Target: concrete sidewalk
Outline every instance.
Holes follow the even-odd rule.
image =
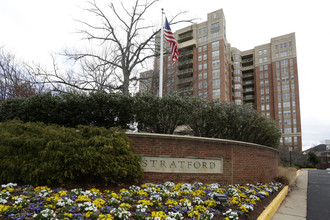
[[[295,183],[286,196],[274,215],[271,219],[274,220],[301,220],[306,219],[307,215],[307,199],[308,177],[308,170],[301,170],[301,171],[296,180],[295,179]]]

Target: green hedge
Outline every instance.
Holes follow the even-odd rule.
[[[0,182],[17,182],[38,185],[42,184],[53,185],[69,183],[98,183],[107,184],[130,183],[138,181],[142,177],[143,172],[140,166],[141,158],[133,152],[129,145],[129,140],[123,131],[117,128],[106,129],[102,127],[82,126],[78,126],[75,128],[67,128],[57,125],[46,125],[40,122],[36,123],[23,123],[22,121],[14,120],[9,122],[0,123]]]
[[[119,126],[123,128],[128,128],[128,126],[133,120],[131,97],[125,96],[121,94],[109,94],[98,92],[100,93],[92,93],[88,95],[84,94],[71,93],[59,95],[52,95],[49,93],[36,95],[28,99],[10,99],[0,103],[0,121],[3,122],[17,118],[26,122],[35,122],[40,121],[49,124],[57,124],[69,127],[74,127],[78,125],[89,125],[102,126],[107,128]]]
[[[188,125],[192,128],[194,136],[217,138],[235,140],[249,142],[274,147],[278,146],[281,135],[281,133],[274,121],[261,116],[252,106],[248,105],[239,106],[232,103],[224,102],[216,102],[205,100],[198,98],[192,98],[187,105],[190,106],[186,109],[190,109],[189,114],[187,114],[186,125]]]
[[[26,122],[35,122],[39,121],[49,124],[54,123],[68,127],[74,127],[78,125],[87,125],[102,126],[107,128],[119,126],[124,129],[128,129],[131,125],[136,124],[139,132],[144,132],[168,134],[172,134],[178,125],[189,125],[192,130],[193,135],[197,136],[218,138],[236,140],[250,142],[273,147],[278,146],[281,134],[275,122],[262,116],[254,109],[250,106],[238,106],[228,102],[224,103],[206,100],[198,97],[181,97],[177,95],[164,96],[163,98],[148,94],[139,94],[133,97],[115,93],[109,94],[101,93],[82,94],[72,93],[54,96],[50,94],[37,95],[27,99],[11,99],[0,103],[0,121],[4,122],[12,119],[17,118]]]

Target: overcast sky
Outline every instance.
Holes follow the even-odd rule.
[[[327,67],[328,54],[330,50],[330,30],[329,26],[330,14],[327,0],[278,0],[274,1],[262,0],[206,0],[202,1],[180,0],[162,0],[150,9],[149,18],[153,24],[160,24],[160,12],[162,7],[169,19],[180,11],[188,11],[181,19],[188,18],[201,18],[198,22],[205,21],[207,13],[223,8],[227,26],[227,39],[232,46],[242,50],[252,49],[254,46],[269,43],[271,38],[294,32],[296,33],[296,39],[300,96],[303,150],[330,139],[330,93],[329,89],[330,71]],[[12,52],[18,57],[28,61],[32,61],[46,65],[50,63],[50,54],[59,53],[65,48],[76,44],[81,36],[74,34],[77,29],[77,23],[74,19],[84,20],[86,13],[83,9],[87,7],[85,0],[0,0],[0,47],[4,46],[5,50]],[[184,26],[172,25],[172,32]],[[124,5],[134,0],[123,0]],[[112,2],[109,0],[98,0],[102,2]]]

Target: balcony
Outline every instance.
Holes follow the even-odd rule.
[[[193,49],[187,49],[189,50],[184,49],[186,50],[180,50],[179,53],[179,61],[181,57],[187,56],[191,57],[189,56],[193,56]]]
[[[243,89],[243,92],[246,93],[254,92],[254,88],[253,87],[249,87],[245,89]]]
[[[189,87],[183,87],[178,89],[180,93],[189,92],[193,92],[193,87],[191,86],[187,86]]]
[[[244,95],[244,100],[249,100],[254,99],[254,95],[246,95],[245,97]]]
[[[253,61],[253,58],[244,58],[246,59],[242,59],[242,63],[245,63]]]
[[[252,77],[254,76],[253,72],[251,72],[244,74],[243,72],[243,78],[247,78]]]
[[[254,66],[252,65],[248,66],[242,66],[241,70],[244,71],[252,70],[253,71],[254,70]]]
[[[192,67],[193,63],[193,59],[184,59],[180,60],[179,58],[178,62],[179,60],[178,64],[178,68],[183,69],[181,68],[188,67]]]
[[[193,38],[193,31],[191,31],[181,34],[179,34],[178,38],[178,42],[181,43],[181,42],[189,40]]]
[[[249,81],[245,81],[244,80],[243,85],[253,85],[254,83],[254,81],[252,80],[247,80]]]
[[[193,68],[188,68],[180,70],[179,70],[177,74],[178,76],[193,73]]]
[[[190,83],[189,84],[193,82],[193,77],[188,77],[190,78],[184,78],[180,79],[179,77],[178,84],[185,84],[188,83],[186,84]]]

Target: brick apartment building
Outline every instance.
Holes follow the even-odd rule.
[[[233,102],[238,105],[251,104],[262,114],[275,120],[282,132],[281,144],[293,150],[302,150],[301,128],[297,60],[295,34],[292,33],[270,39],[270,43],[256,46],[252,49],[243,51],[231,46],[226,37],[226,24],[223,9],[208,13],[207,21],[191,25],[176,31],[175,34],[179,49],[179,61],[173,64],[169,56],[164,56],[163,94],[169,94],[175,91],[181,95],[188,96],[192,95],[215,100]],[[159,69],[159,60],[155,59],[155,70]],[[155,74],[160,71],[150,71],[149,73]],[[145,87],[140,91],[148,91]]]

